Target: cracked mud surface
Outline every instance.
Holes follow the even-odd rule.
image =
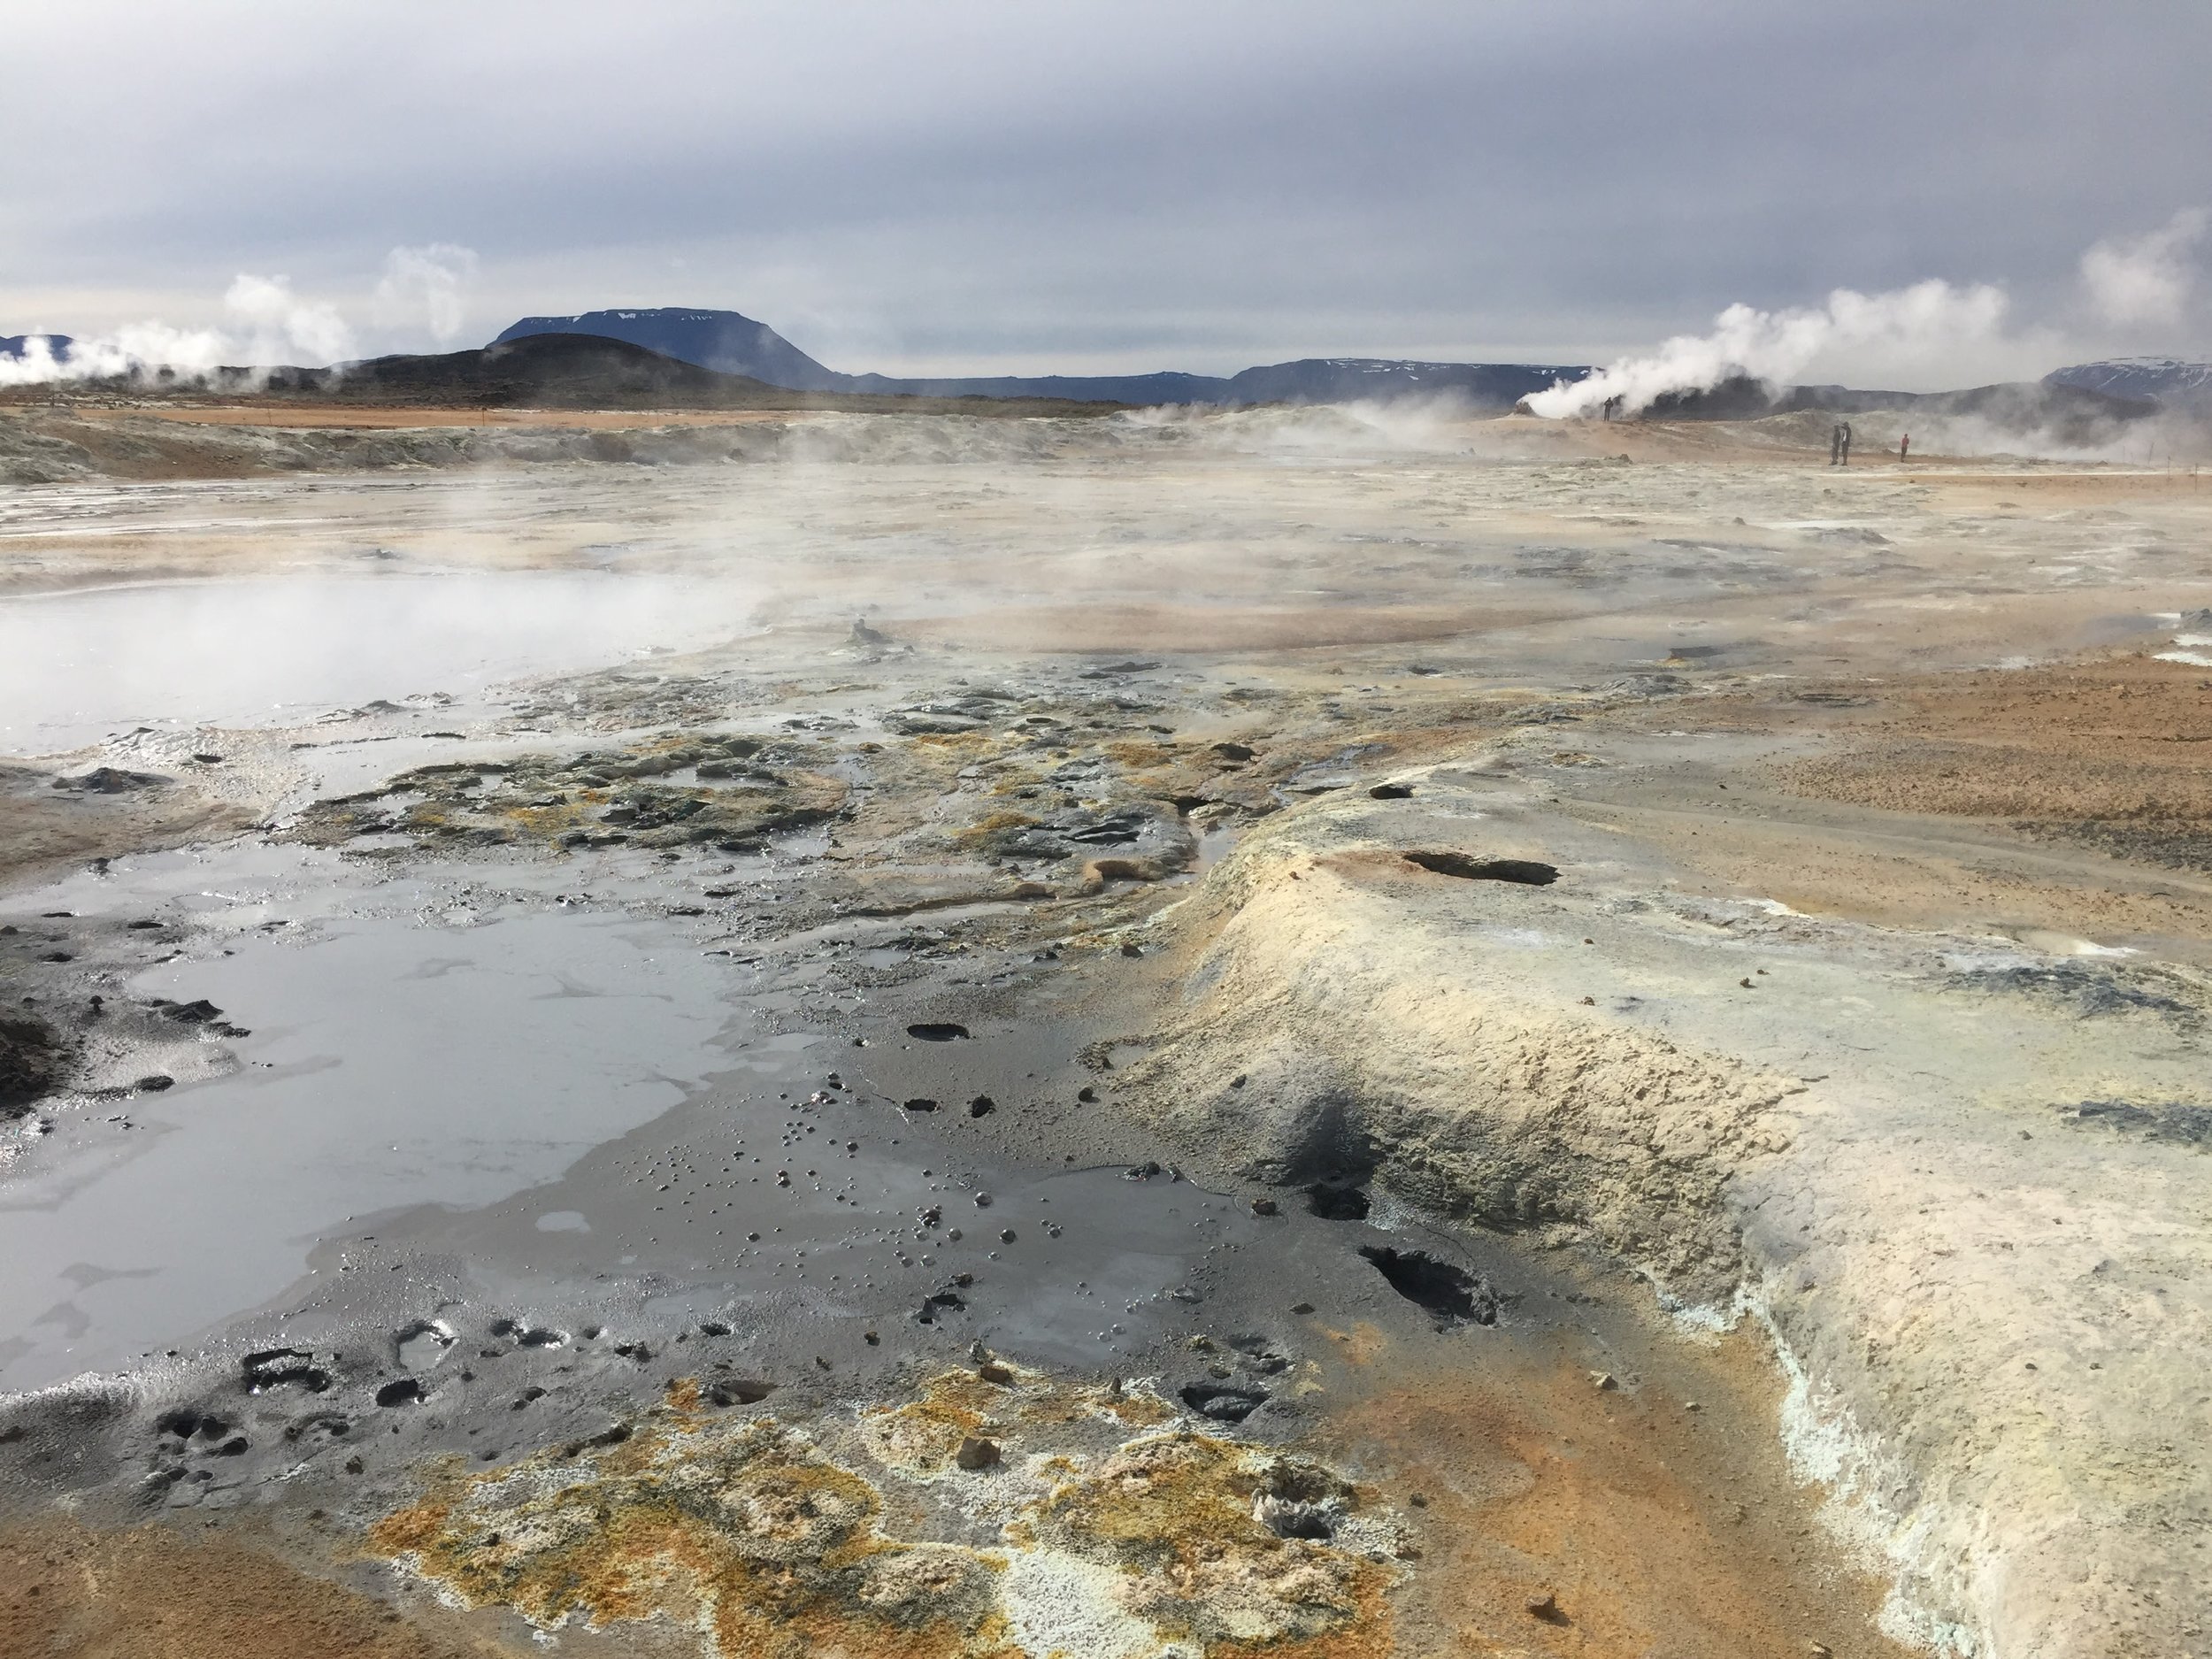
[[[2205,1471],[2172,1427],[2201,1413],[2207,912],[2198,741],[2211,706],[2189,618],[2212,597],[2201,503],[2108,474],[2025,467],[1829,476],[1759,446],[1655,466],[1500,461],[1494,434],[1375,431],[1329,415],[1016,434],[826,419],[821,449],[724,472],[539,464],[505,472],[22,491],[7,507],[17,585],[79,594],[98,579],[326,580],[374,561],[426,584],[568,570],[720,595],[676,653],[611,626],[597,666],[503,683],[417,653],[330,708],[311,663],[243,720],[163,681],[96,741],[8,761],[0,1114],[0,1475],[9,1514],[0,1647],[134,1654],[489,1651],[1015,1653],[1891,1653],[1899,1640],[2062,1653],[2194,1652]],[[134,649],[121,603],[84,637]]]

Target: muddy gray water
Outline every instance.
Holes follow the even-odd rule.
[[[122,987],[127,998],[213,1002],[250,1035],[227,1039],[203,1030],[165,1048],[134,1048],[110,1084],[127,1094],[48,1112],[53,1142],[0,1194],[0,1384],[33,1387],[79,1371],[122,1366],[260,1300],[295,1277],[315,1238],[347,1218],[404,1204],[479,1204],[556,1173],[585,1149],[664,1110],[710,1073],[747,1012],[725,1002],[718,974],[668,923],[608,902],[557,906],[545,889],[573,871],[474,869],[464,878],[388,879],[288,849],[239,848],[213,857],[156,859],[35,895],[41,910],[199,922],[205,930],[171,960],[144,968]],[[156,1071],[174,1080],[156,1092],[134,1085]]]
[[[22,755],[67,751],[135,726],[280,726],[306,720],[328,709],[435,694],[467,697],[517,674],[567,672],[661,651],[703,647],[746,631],[758,593],[737,581],[585,572],[415,572],[357,575],[322,574],[144,583],[0,598],[0,749]]]

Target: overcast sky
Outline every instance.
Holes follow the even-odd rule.
[[[1876,293],[1932,278],[2005,289],[2002,323],[1966,343],[1927,343],[1924,380],[2040,371],[2090,350],[2205,349],[2204,241],[2174,214],[2212,201],[2212,4],[1954,0],[1951,4],[1549,0],[1491,4],[809,0],[809,4],[294,3],[0,0],[9,65],[0,118],[0,328],[96,333],[146,319],[219,327],[236,276],[284,277],[301,299],[334,307],[360,350],[480,342],[521,313],[681,303],[742,309],[840,369],[1015,371],[1236,367],[1312,354],[1592,362],[1707,326],[1724,305],[1819,306],[1837,286]],[[2164,226],[2145,305],[2084,281],[2086,250],[2133,260]],[[387,270],[395,248],[445,251]]]

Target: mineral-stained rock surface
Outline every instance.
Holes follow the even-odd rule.
[[[667,1403],[611,1446],[552,1450],[488,1471],[452,1471],[373,1529],[372,1548],[467,1604],[511,1607],[545,1630],[665,1617],[698,1632],[703,1649],[718,1655],[794,1655],[818,1651],[953,1656],[1094,1651],[1134,1655],[1387,1651],[1386,1595],[1409,1553],[1392,1516],[1320,1463],[1190,1429],[1148,1391],[1071,1385],[999,1366],[1003,1384],[957,1371],[931,1379],[911,1401],[803,1428],[771,1418],[714,1420],[691,1382],[672,1386]],[[1000,1459],[958,1456],[987,1427]]]

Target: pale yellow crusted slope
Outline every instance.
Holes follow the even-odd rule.
[[[2203,998],[2191,976],[2113,962],[2095,998],[2074,968],[1982,941],[1822,922],[1748,896],[1712,892],[1617,833],[1596,833],[1518,787],[1431,785],[1406,804],[1347,797],[1287,815],[1249,841],[1174,918],[1190,966],[1185,1004],[1127,1081],[1131,1101],[1217,1171],[1284,1181],[1370,1171],[1383,1188],[1493,1224],[1575,1228],[1653,1277],[1670,1302],[1747,1310],[1770,1321],[1794,1385],[1781,1425],[1803,1472],[1831,1483],[1833,1519],[1891,1563],[1894,1634],[2001,1657],[2212,1653],[2205,1544],[2212,1536],[2212,1158],[2170,1135],[2112,1128],[2079,1104],[2124,1097],[2150,1116],[2204,1094]],[[1559,864],[1555,887],[1450,879],[1407,864],[1400,849],[1440,847]]]

